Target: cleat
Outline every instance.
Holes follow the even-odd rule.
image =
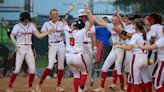
[[[38,85],[36,85],[36,92],[41,92],[41,87],[38,83]]]
[[[109,88],[115,90],[116,86],[116,84],[113,84],[109,86]]]
[[[34,89],[30,88],[28,88],[27,92],[36,92]]]
[[[93,88],[93,92],[105,92],[105,89],[101,87],[100,88],[94,89]]]
[[[59,92],[65,92],[65,89],[59,86],[59,87],[56,88],[56,91]]]
[[[7,87],[6,92],[13,92],[13,89],[12,88],[8,88]]]

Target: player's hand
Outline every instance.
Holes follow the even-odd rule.
[[[120,44],[116,44],[112,46],[115,48],[120,48],[121,45]]]
[[[58,31],[54,29],[51,30],[50,31],[49,29],[48,34],[53,33]]]
[[[64,19],[62,19],[63,25],[66,26],[68,25],[67,21]]]
[[[21,54],[20,47],[18,46],[16,46],[16,52],[18,52],[18,54]]]

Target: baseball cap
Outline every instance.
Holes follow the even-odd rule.
[[[78,16],[86,16],[87,14],[84,9],[79,9],[78,12],[79,13]]]

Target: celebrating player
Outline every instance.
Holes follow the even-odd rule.
[[[12,86],[14,81],[15,81],[17,75],[20,71],[24,58],[29,68],[29,75],[30,73],[29,79],[28,92],[35,92],[32,88],[32,84],[34,79],[35,71],[35,64],[34,57],[31,47],[32,43],[31,38],[32,38],[32,34],[33,34],[38,38],[42,38],[49,34],[50,33],[54,31],[52,30],[51,32],[50,30],[44,33],[42,33],[38,32],[38,31],[35,24],[31,22],[30,14],[27,12],[22,12],[20,15],[20,22],[14,26],[10,36],[12,41],[13,42],[15,46],[17,51],[16,56],[16,60],[15,69],[11,75],[9,82],[8,89],[5,91],[9,92],[13,92]],[[15,38],[16,36],[16,40]]]
[[[85,24],[83,20],[82,19],[78,19],[74,21],[71,28],[69,26],[68,27],[66,22],[65,24],[65,31],[66,47],[66,60],[68,65],[71,69],[73,73],[74,77],[74,88],[75,92],[84,92],[84,88],[88,73],[88,71],[87,67],[86,62],[83,56],[84,52],[83,41],[84,43],[84,37],[87,31],[90,31],[91,27],[93,26],[94,20],[92,13],[87,9],[86,8],[84,12],[88,15],[89,19],[89,23],[85,26]]]
[[[41,33],[42,31],[43,33],[48,31],[49,30],[54,30],[55,32],[48,35],[49,48],[48,57],[48,66],[44,71],[42,75],[38,85],[36,86],[36,90],[39,92],[41,92],[41,86],[43,82],[47,75],[48,75],[49,71],[53,69],[54,63],[56,63],[58,61],[58,79],[57,86],[56,90],[60,92],[65,90],[61,87],[61,83],[64,71],[63,72],[64,66],[65,51],[65,47],[62,36],[64,26],[63,25],[62,21],[59,21],[58,10],[56,9],[52,9],[50,12],[49,21],[45,22],[41,29]],[[58,56],[57,58],[58,60],[56,60],[56,56]]]

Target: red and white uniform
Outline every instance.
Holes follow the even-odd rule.
[[[115,68],[113,69],[117,70],[117,74],[120,75],[123,73],[121,71],[122,65],[124,54],[124,50],[123,50],[119,48],[112,48],[111,52],[110,53],[106,59],[103,65],[102,70],[103,71],[107,72],[114,62],[115,62]],[[110,32],[111,32],[111,36],[113,44],[122,44],[123,42],[124,41],[120,39],[119,35],[115,32],[113,30],[114,25],[112,23],[108,23],[110,24],[107,24],[107,27]]]
[[[132,50],[133,56],[131,64],[131,70],[130,75],[131,73],[132,83],[135,85],[137,85],[142,83],[142,79],[145,83],[147,81],[142,77],[144,77],[143,74],[143,72],[145,68],[147,65],[147,52],[146,50],[142,50],[138,48],[135,48]],[[143,38],[142,33],[137,33],[133,34],[133,35],[130,42],[128,43],[132,45],[138,44],[136,45],[144,45],[146,43]]]
[[[56,30],[56,32],[49,34],[48,35],[49,48],[48,55],[48,62],[49,60],[48,67],[46,68],[52,69],[54,65],[54,63],[56,63],[58,61],[58,68],[59,70],[63,69],[62,70],[64,69],[64,65],[65,51],[65,46],[63,41],[63,37],[62,35],[63,29],[64,27],[62,22],[60,21],[55,22],[57,23],[53,23],[50,21],[46,22],[45,22],[41,29],[41,32],[45,32],[51,30]],[[56,56],[57,54],[57,58],[58,60],[56,60]]]
[[[66,47],[66,61],[68,65],[71,69],[73,71],[74,77],[75,78],[80,78],[80,71],[82,75],[83,74],[87,74],[87,70],[88,72],[87,68],[86,61],[85,63],[83,55],[84,53],[84,46],[83,48],[84,37],[86,33],[86,30],[84,28],[80,30],[74,30],[73,32],[69,32],[69,28],[68,27],[66,32],[65,30]]]
[[[12,34],[16,35],[16,43],[18,46],[20,50],[20,55],[17,51],[16,56],[16,60],[15,69],[13,73],[17,74],[18,73],[20,72],[23,61],[25,59],[26,62],[29,68],[29,73],[34,74],[35,74],[35,64],[34,57],[31,46],[32,44],[32,36],[33,32],[37,31],[37,30],[33,24],[31,23],[29,23],[25,26],[20,23],[16,24],[13,28],[13,29],[11,33]]]
[[[164,81],[164,37],[162,37],[156,42],[155,43],[158,48],[157,53],[158,51],[158,56],[157,61],[159,62],[159,66],[156,73],[155,77],[155,81],[154,85],[156,89],[158,89],[162,88],[162,85]],[[162,90],[161,92],[163,92]],[[164,88],[163,89],[164,91]]]

